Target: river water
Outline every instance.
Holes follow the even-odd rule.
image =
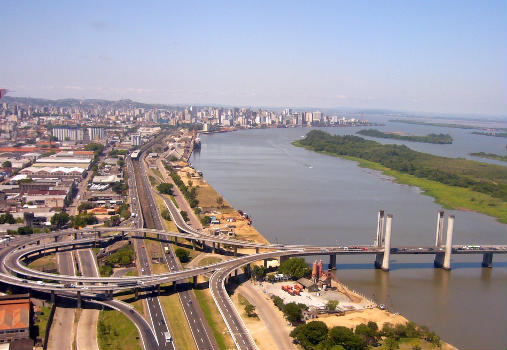
[[[285,129],[248,130],[201,136],[202,150],[191,157],[194,167],[202,171],[207,181],[237,209],[242,209],[253,217],[255,226],[270,242],[301,244],[370,245],[375,239],[378,209],[393,214],[392,246],[434,244],[437,212],[441,207],[430,197],[421,194],[417,188],[394,183],[392,179],[372,170],[358,167],[355,162],[319,154],[292,146],[290,142],[301,138],[309,129]],[[433,268],[433,256],[392,256],[390,271],[386,273],[373,268],[373,257],[338,256],[337,277],[348,285],[410,319],[435,331],[445,340],[462,349],[506,349],[506,280],[507,264],[505,256],[494,256],[493,269],[481,268],[482,255],[464,256],[452,256],[452,272]],[[453,145],[437,145],[403,142],[414,149],[449,156],[468,157],[467,153],[481,151],[501,154],[505,152],[505,139],[468,134],[470,130],[452,129],[394,123],[388,123],[379,129],[420,134],[435,132],[448,132],[455,138]],[[506,244],[506,225],[498,223],[495,219],[476,213],[446,210],[446,216],[452,214],[456,216],[453,239],[454,244]],[[325,128],[330,133],[353,134],[359,128]]]

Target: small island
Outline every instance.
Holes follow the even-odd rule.
[[[468,155],[472,156],[490,159],[501,161],[507,161],[507,156],[504,156],[492,153],[478,152],[474,152],[476,153],[471,153]]]
[[[486,136],[497,137],[501,137],[505,138],[507,135],[507,133],[503,132],[489,131],[483,132],[477,131],[473,131],[475,132],[471,132],[471,134]]]
[[[428,143],[437,144],[452,144],[453,138],[448,134],[436,134],[432,133],[425,136],[410,135],[401,133],[393,132],[383,132],[379,130],[373,129],[364,129],[358,131],[357,134],[371,137],[402,140],[408,141]]]
[[[318,130],[312,130],[303,139],[293,142],[294,145],[318,152],[351,160],[358,161],[360,166],[381,171],[385,174],[393,177],[400,183],[419,187],[426,194],[435,198],[437,202],[447,208],[476,211],[496,218],[503,223],[507,223],[507,168],[500,165],[490,164],[459,158],[449,158],[415,151],[404,145],[384,145],[374,141],[351,135],[340,136],[331,134]]]

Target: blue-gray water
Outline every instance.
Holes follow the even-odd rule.
[[[236,208],[245,210],[253,217],[255,226],[270,242],[312,244],[371,244],[375,236],[377,212],[380,208],[394,214],[392,245],[433,245],[437,211],[441,208],[430,197],[422,195],[417,188],[393,183],[391,179],[372,170],[360,168],[353,162],[316,153],[292,146],[290,142],[303,136],[309,129],[283,129],[253,130],[202,136],[202,150],[192,156],[191,161],[197,169],[202,170],[207,181]],[[373,269],[371,258],[339,257],[337,276],[351,287],[389,305],[393,310],[422,325],[426,325],[441,335],[443,339],[463,349],[506,349],[506,258],[495,256],[494,267],[490,269],[480,268],[481,255],[468,257],[453,257],[453,270],[449,272],[433,268],[432,257],[392,257],[391,271],[387,273]],[[470,130],[424,127],[412,125],[389,123],[382,129],[420,134],[435,132],[449,132],[455,139],[454,145],[434,145],[405,142],[408,146],[421,151],[450,156],[468,157],[469,152],[481,151],[503,154],[506,140],[469,134]],[[454,243],[506,244],[506,226],[489,217],[475,213],[447,210],[446,215],[455,214]],[[327,128],[330,133],[353,133],[359,128]]]

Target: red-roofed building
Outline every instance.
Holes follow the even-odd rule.
[[[0,343],[8,343],[18,339],[30,339],[30,329],[32,317],[30,298],[28,294],[23,294],[21,295],[12,295],[0,296]]]

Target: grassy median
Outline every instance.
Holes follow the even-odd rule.
[[[102,310],[99,314],[97,333],[99,349],[104,350],[116,350],[120,349],[125,350],[140,350],[142,349],[140,337],[137,329],[133,323],[124,315],[122,313],[115,310]]]
[[[227,328],[219,312],[217,307],[210,294],[209,290],[204,290],[194,289],[195,296],[212,331],[214,337],[218,345],[221,350],[232,349],[236,348],[235,347],[233,340],[229,333]]]
[[[196,350],[197,348],[191,333],[190,328],[183,310],[177,292],[169,295],[163,295],[159,296],[165,317],[171,329],[171,332],[175,346],[179,350]]]

